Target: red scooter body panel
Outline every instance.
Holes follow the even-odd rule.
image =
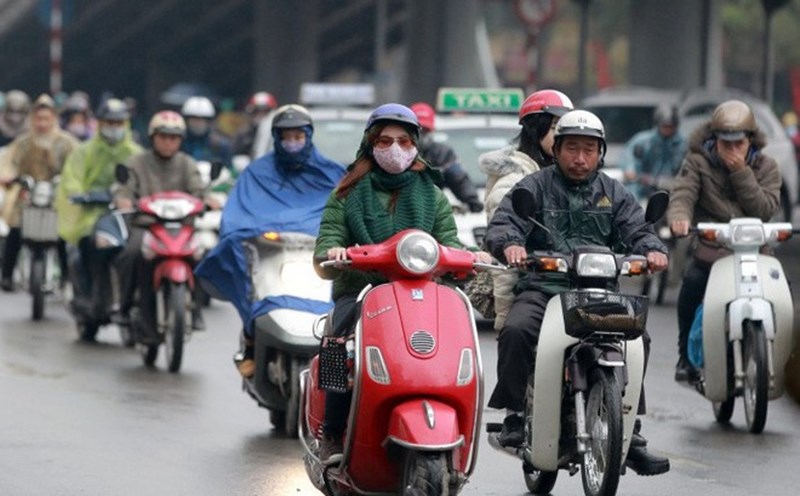
[[[308,385],[305,391],[305,414],[308,426],[308,430],[317,438],[321,438],[323,433],[322,427],[325,415],[325,391],[319,388],[318,384],[319,364],[319,356],[314,356],[309,365]]]
[[[401,433],[397,426],[390,428],[392,419],[404,419],[413,424],[407,404],[426,400],[433,407],[438,429],[415,429],[414,437],[404,435],[400,438],[412,444],[433,447],[453,444],[463,435],[464,443],[454,450],[454,462],[458,471],[465,472],[472,447],[480,380],[477,371],[476,344],[473,338],[471,317],[464,302],[455,290],[424,279],[410,280],[406,279],[377,287],[368,293],[363,301],[361,316],[362,330],[359,357],[361,361],[360,392],[357,403],[352,406],[358,413],[355,423],[348,472],[356,486],[365,491],[378,491],[397,488],[402,469],[397,460],[390,459],[386,447],[388,435]],[[366,347],[377,347],[381,351],[391,382],[380,385],[369,376]],[[472,380],[462,386],[456,385],[463,349],[472,351]],[[413,349],[411,337],[423,330],[433,337],[434,345],[430,352],[422,353]]]
[[[153,277],[153,284],[156,289],[162,284],[162,280],[166,278],[171,281],[177,283],[188,283],[190,288],[194,288],[194,280],[191,265],[183,259],[179,258],[165,258],[155,267]]]

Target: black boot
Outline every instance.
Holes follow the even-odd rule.
[[[497,439],[501,446],[514,448],[522,446],[524,442],[524,417],[515,413],[513,413],[504,419],[502,429]]]
[[[206,329],[206,325],[203,317],[199,301],[194,303],[195,306],[192,310],[192,329],[195,331],[202,331]]]
[[[659,457],[648,452],[647,447],[647,441],[640,433],[641,424],[640,419],[636,418],[635,425],[625,465],[641,476],[650,476],[662,474],[668,472],[670,469],[669,459],[665,457]]]
[[[696,382],[699,376],[698,372],[691,364],[685,356],[681,356],[676,364],[675,375],[675,381],[680,382],[687,382],[692,383]]]

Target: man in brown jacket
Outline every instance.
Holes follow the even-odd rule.
[[[760,153],[766,143],[765,134],[758,128],[752,111],[746,103],[735,99],[721,103],[714,111],[711,120],[697,128],[690,136],[688,154],[684,160],[674,186],[667,214],[667,220],[675,236],[687,236],[690,226],[702,222],[727,222],[736,217],[755,217],[767,222],[778,210],[780,203],[781,174],[775,160]],[[697,372],[688,361],[687,350],[688,335],[697,309],[704,296],[711,266],[715,260],[731,253],[714,243],[698,239],[694,243],[693,259],[686,272],[678,299],[679,355],[675,376],[676,381],[696,380]]]

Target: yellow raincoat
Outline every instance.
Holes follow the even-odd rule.
[[[108,211],[107,206],[83,206],[70,203],[69,199],[71,195],[109,189],[115,180],[114,172],[116,164],[125,162],[130,156],[142,152],[142,148],[133,141],[129,130],[124,139],[115,145],[111,145],[98,135],[84,143],[69,155],[62,171],[56,202],[59,235],[68,243],[76,245],[81,238],[90,235],[97,219]]]

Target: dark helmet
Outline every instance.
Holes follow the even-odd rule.
[[[677,127],[679,123],[679,119],[678,110],[676,106],[666,103],[662,103],[654,110],[654,122],[656,126],[661,126],[661,125]]]
[[[272,122],[272,130],[277,129],[298,128],[308,126],[313,128],[313,122],[309,111],[303,106],[295,104],[288,104],[280,107],[276,110]]]
[[[122,121],[130,119],[130,113],[127,104],[122,100],[114,98],[109,98],[101,104],[97,111],[97,117],[99,120],[116,121]]]
[[[414,112],[409,108],[403,105],[395,103],[387,103],[376,108],[369,116],[365,130],[369,130],[376,123],[385,121],[390,122],[395,122],[411,127],[414,133],[419,137],[420,127],[418,119]]]

